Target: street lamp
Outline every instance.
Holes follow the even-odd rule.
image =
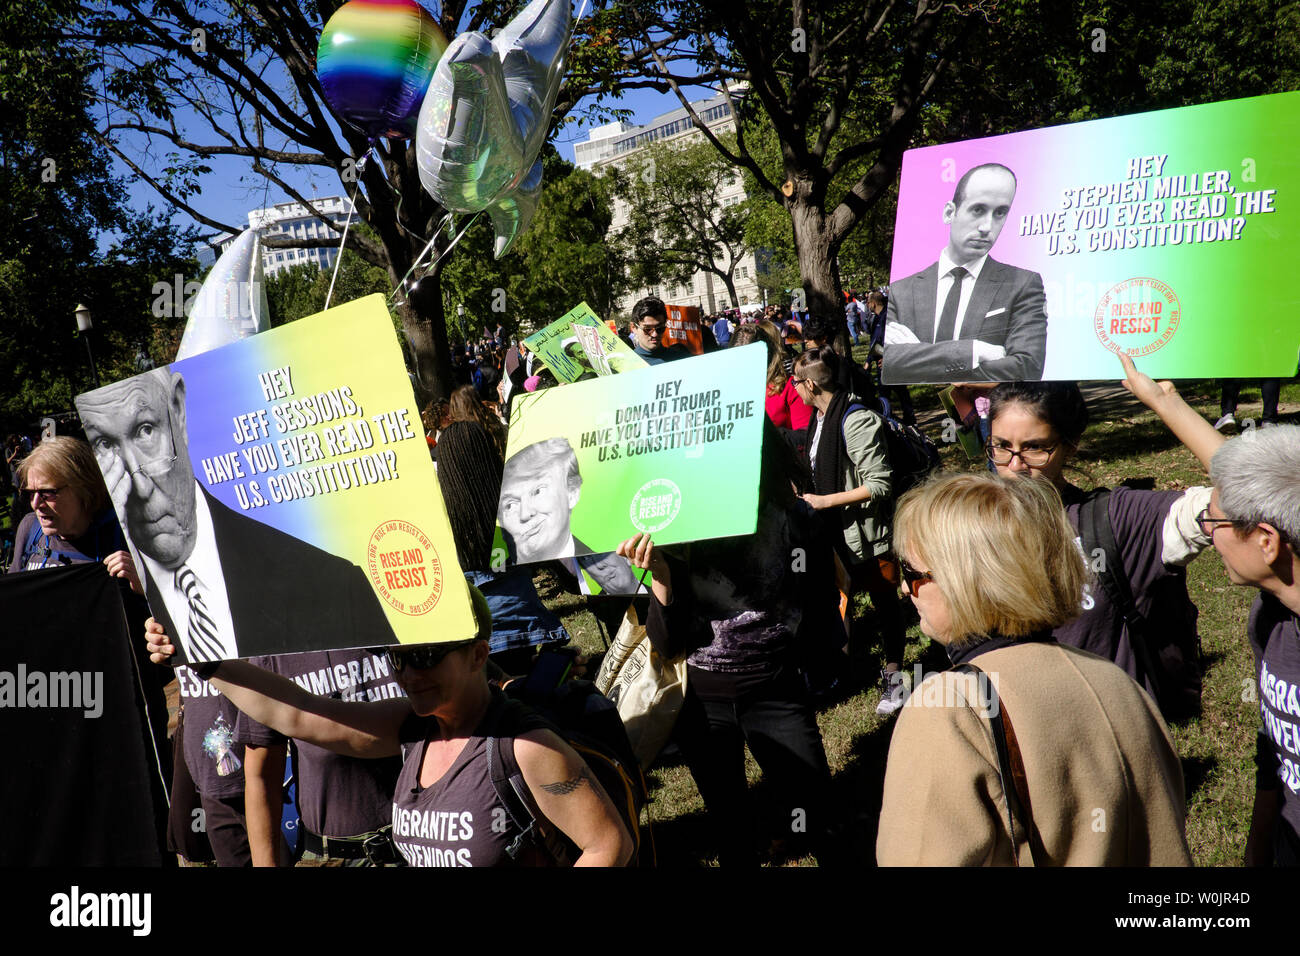
[[[83,334],[86,344],[92,374],[92,378],[95,388],[100,388],[100,382],[92,351],[89,334],[93,326],[90,309],[80,302],[74,311],[79,333]]]

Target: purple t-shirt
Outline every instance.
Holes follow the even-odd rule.
[[[1300,628],[1295,615],[1272,595],[1261,593],[1250,609],[1248,633],[1255,659],[1262,725],[1260,729],[1256,757],[1257,772],[1256,789],[1281,791],[1280,825],[1289,829],[1286,835],[1293,846],[1300,845]]]
[[[1196,610],[1187,593],[1184,569],[1165,565],[1162,559],[1164,523],[1174,504],[1185,493],[1178,491],[1147,491],[1118,487],[1109,496],[1108,513],[1115,540],[1138,613],[1149,620],[1164,620],[1167,625],[1183,627],[1196,619]],[[1054,631],[1058,641],[1090,652],[1114,662],[1136,680],[1139,670],[1126,625],[1100,585],[1093,585],[1086,591],[1081,615]],[[1071,525],[1079,532],[1082,503],[1073,495],[1068,495],[1066,511]],[[1099,559],[1097,554],[1085,554],[1084,558],[1091,563]],[[1158,603],[1160,612],[1152,619],[1151,612]]]
[[[404,761],[392,802],[393,838],[409,865],[435,867],[459,866],[490,867],[510,864],[506,851],[519,832],[497,795],[488,767],[485,736],[472,736],[444,776],[425,789],[418,782],[428,740],[439,735],[436,718],[413,715],[404,722],[400,733]]]
[[[391,801],[400,766],[399,758],[364,759],[343,756],[307,742],[297,741],[298,804],[303,825],[309,832],[328,837],[349,837],[371,832],[388,824]],[[356,649],[323,651],[251,658],[250,663],[288,678],[312,693],[344,701],[371,701],[404,697],[385,655]],[[264,747],[286,742],[284,736],[239,712],[235,738],[241,743]]]
[[[234,740],[236,721],[240,714],[231,702],[207,681],[200,678],[184,665],[174,668],[184,708],[184,734],[182,744],[187,766],[200,794],[210,797],[229,797],[244,793],[244,745]]]

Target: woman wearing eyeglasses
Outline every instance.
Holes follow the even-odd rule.
[[[498,759],[508,778],[518,768],[536,814],[564,833],[581,851],[575,866],[621,866],[629,860],[634,846],[607,794],[582,759],[555,732],[544,728],[488,684],[486,672],[492,618],[483,595],[471,588],[479,634],[469,641],[387,648],[388,659],[407,699],[370,702],[344,701],[312,694],[293,682],[239,660],[203,665],[203,674],[243,713],[283,734],[352,757],[402,756],[403,762],[393,799],[393,842],[411,866],[495,866],[512,864],[508,850],[523,831],[499,798],[490,773],[487,751],[489,736],[499,741]],[[153,661],[165,664],[174,652],[170,639],[151,618],[146,629],[146,642]],[[513,863],[542,862],[539,847],[533,847]],[[507,737],[501,728],[536,727]]]
[[[1064,477],[1089,421],[1088,411],[1077,385],[1070,383],[1002,383],[991,392],[989,458],[1002,477],[1040,477],[1052,482],[1064,502],[1066,515],[1097,578],[1084,595],[1081,615],[1056,630],[1058,640],[1114,661],[1154,696],[1168,720],[1190,716],[1198,712],[1201,687],[1196,626],[1197,610],[1187,593],[1184,567],[1212,542],[1196,520],[1209,503],[1210,487],[1195,487],[1182,491],[1150,491],[1118,487],[1110,491],[1083,491]],[[1169,382],[1157,384],[1121,356],[1128,377],[1125,386],[1158,415],[1207,468],[1221,435],[1207,440],[1200,416],[1180,399]]]
[[[126,580],[138,595],[143,592],[94,456],[86,442],[67,436],[57,436],[41,442],[17,468],[18,486],[33,510],[22,519],[16,532],[14,557],[8,573],[65,565],[102,562],[113,576]]]
[[[913,692],[902,709],[891,740],[877,841],[877,860],[882,865],[1006,866],[1011,865],[1189,865],[1182,770],[1167,730],[1153,702],[1115,664],[1056,641],[1052,633],[1077,613],[1088,576],[1057,494],[1046,481],[1006,482],[986,473],[937,478],[902,497],[893,529],[907,589],[918,611],[923,632],[945,647],[954,668],[928,676]]]

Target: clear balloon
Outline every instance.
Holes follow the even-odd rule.
[[[216,262],[194,299],[176,358],[178,360],[226,345],[269,328],[269,318],[262,264],[262,247],[255,230],[249,229],[242,232]]]
[[[487,212],[496,232],[495,255],[499,259],[528,225],[535,210],[541,186],[541,165],[538,159],[561,83],[571,26],[570,0],[534,0],[492,40],[477,32],[461,33],[450,45],[439,62],[420,111],[416,137],[417,160],[422,186],[448,211],[463,213]]]
[[[414,135],[419,111],[436,65],[448,45],[445,35],[427,11],[413,0],[349,0],[334,13],[322,31],[317,53],[317,73],[325,98],[336,114],[373,140],[383,137],[408,138]]]

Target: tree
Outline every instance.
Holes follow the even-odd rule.
[[[835,315],[842,309],[836,257],[852,229],[887,194],[929,96],[957,54],[997,4],[992,1],[960,3],[919,0],[915,5],[886,0],[783,3],[773,0],[735,4],[684,3],[631,0],[608,13],[620,23],[617,33],[627,38],[624,71],[677,94],[694,124],[728,162],[748,172],[756,189],[781,205],[790,217],[794,248],[809,306],[815,311]],[[734,146],[711,132],[690,104],[685,88],[704,84],[722,92],[738,121]],[[771,129],[779,146],[780,172],[774,177],[753,152],[746,132],[762,125]],[[843,170],[861,162],[863,170],[851,183],[836,179]]]
[[[1300,81],[1300,7],[1280,0],[1177,0],[1141,5],[1075,0],[920,0],[906,5],[892,0],[754,0],[745,4],[627,0],[597,17],[621,42],[620,78],[676,94],[694,124],[726,159],[752,177],[751,197],[764,196],[788,215],[794,256],[808,303],[816,311],[840,312],[838,259],[858,224],[892,196],[903,152],[911,147],[1050,124],[1291,89]],[[740,122],[734,147],[712,134],[688,102],[688,89],[704,85],[724,95]],[[779,162],[765,163],[755,131],[771,131]]]
[[[618,237],[636,284],[653,286],[663,282],[685,284],[699,271],[717,276],[726,287],[732,308],[739,306],[734,280],[738,264],[751,251],[740,204],[724,205],[724,195],[738,186],[738,171],[707,142],[695,137],[689,142],[657,143],[638,153],[635,161],[611,169],[614,193],[628,212]],[[734,148],[735,138],[723,136],[720,141]]]
[[[192,202],[216,158],[237,158],[313,212],[339,236],[341,229],[323,217],[292,183],[294,170],[332,171],[346,195],[355,195],[357,216],[374,230],[374,240],[351,231],[347,244],[365,261],[386,270],[392,290],[401,284],[430,240],[434,239],[429,281],[437,287],[452,257],[442,258],[453,235],[443,227],[446,213],[420,186],[413,143],[384,140],[372,148],[361,135],[336,119],[323,98],[313,63],[321,26],[341,4],[335,0],[304,4],[266,0],[124,0],[106,9],[86,11],[81,38],[103,52],[106,121],[97,131],[98,140],[171,204],[206,226],[232,233],[240,229],[201,214]],[[397,308],[414,356],[418,398],[449,393],[452,383],[442,294],[421,297],[419,308],[408,300]],[[557,125],[584,95],[612,87],[612,66],[618,49],[608,36],[589,32],[586,20],[569,54],[569,76],[552,117]],[[523,3],[489,0],[468,11],[466,0],[443,2],[437,22],[450,39],[462,25],[469,31],[504,24]],[[276,238],[267,240],[267,246],[306,247],[334,245],[340,240]],[[143,155],[133,157],[129,141],[144,142]]]
[[[0,4],[0,207],[5,211],[0,221],[0,380],[7,384],[0,398],[0,420],[5,428],[31,428],[39,416],[71,410],[73,396],[93,386],[85,343],[75,338],[74,308],[82,302],[91,308],[95,321],[91,344],[103,380],[134,373],[156,358],[150,288],[189,267],[193,234],[176,228],[150,210],[141,216],[129,216],[119,201],[125,190],[110,174],[107,156],[95,140],[90,79],[94,65],[86,51],[59,39],[76,15],[76,4],[63,0],[34,5],[9,0]],[[118,239],[101,256],[100,245],[114,232]]]
[[[323,271],[317,264],[301,263],[292,266],[266,278],[265,283],[270,327],[276,327],[296,320],[319,311],[315,306],[312,293],[316,278]]]
[[[805,299],[789,213],[759,189],[750,174],[745,174],[747,198],[739,213],[743,217],[746,241],[755,249],[757,284],[768,292],[769,300],[794,304]],[[866,214],[845,239],[838,252],[835,265],[836,271],[845,287],[863,291],[888,281],[894,219],[897,202],[897,188],[893,188]],[[760,128],[750,131],[748,136],[754,156],[774,177],[779,174],[781,162],[778,145],[772,131]],[[832,183],[832,190],[858,179],[864,159],[843,169]]]

